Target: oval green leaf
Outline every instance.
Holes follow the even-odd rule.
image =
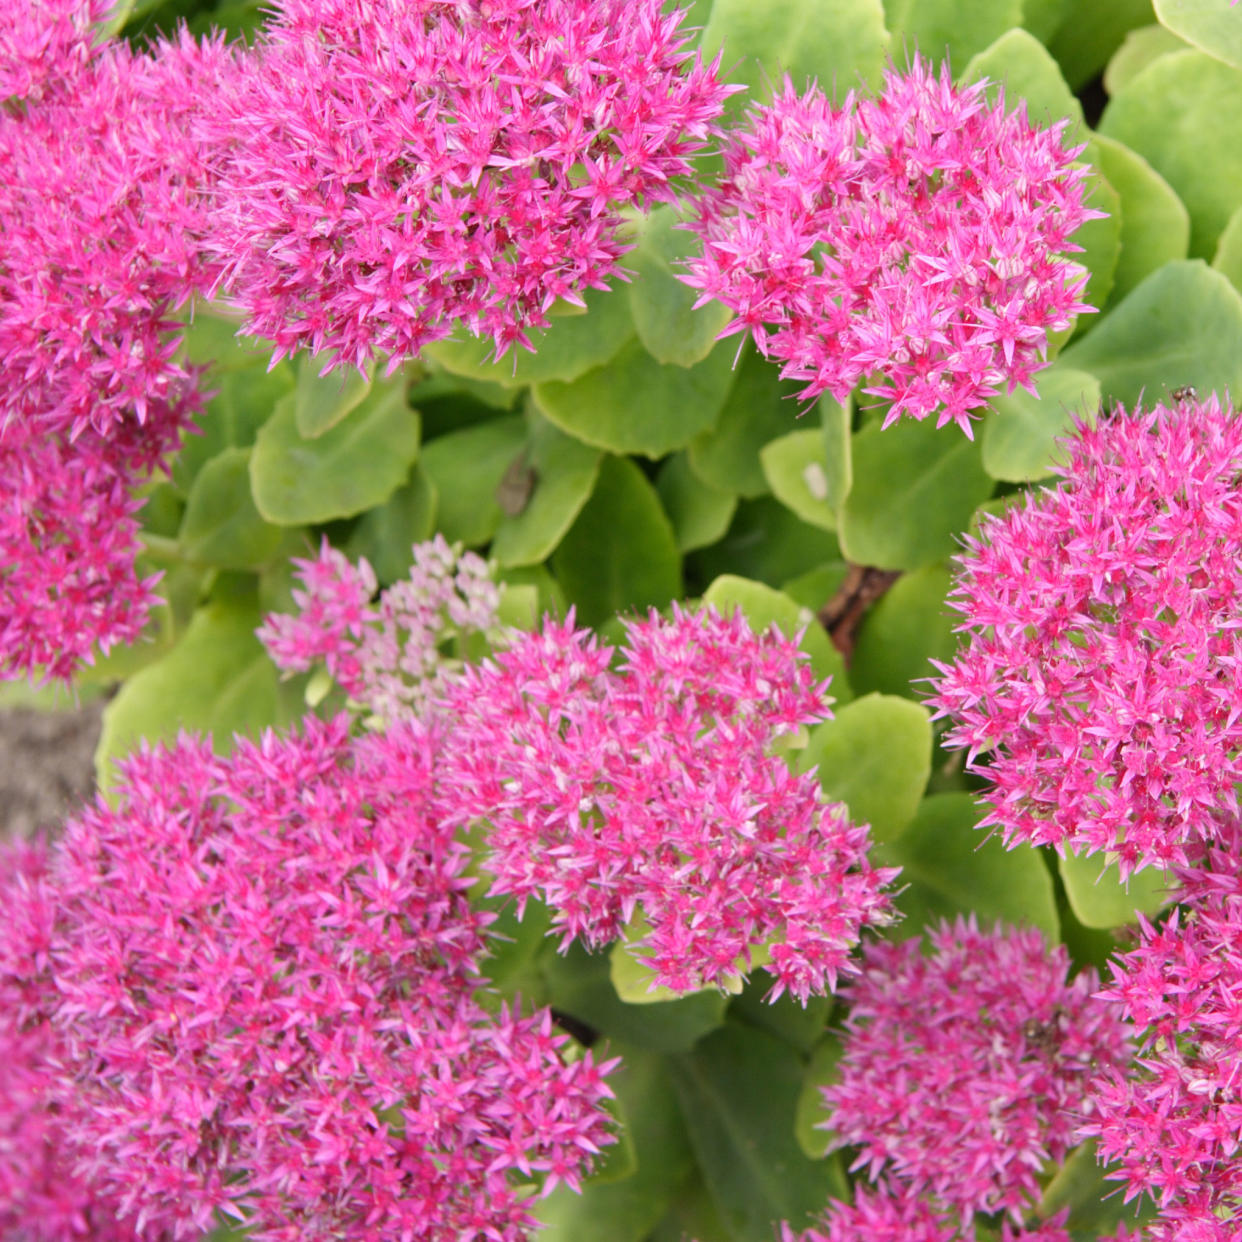
[[[961,76],[965,83],[987,78],[996,85],[988,92],[995,99],[998,87],[1003,87],[1007,110],[1012,110],[1019,99],[1026,101],[1028,118],[1034,125],[1045,127],[1067,117],[1071,123],[1065,138],[1067,142],[1073,142],[1075,131],[1084,124],[1082,108],[1065,81],[1058,64],[1040,41],[1026,29],[1016,28],[1007,31],[993,43],[970,60]]]
[[[1057,861],[1070,906],[1075,916],[1085,927],[1106,930],[1133,923],[1137,912],[1152,916],[1169,901],[1176,882],[1160,868],[1149,867],[1131,876],[1127,884],[1122,883],[1115,863],[1106,865],[1101,855],[1080,855],[1071,851]]]
[[[889,27],[896,47],[908,49],[911,54],[916,50],[937,64],[948,55],[959,71],[972,57],[993,43],[1008,30],[1021,24],[1023,13],[1022,0],[885,0]]]
[[[737,496],[714,487],[697,476],[692,469],[686,451],[670,456],[661,468],[657,478],[657,490],[663,506],[672,522],[679,550],[685,552],[711,545],[723,537],[729,526],[737,506]]]
[[[190,490],[178,537],[186,558],[195,563],[218,568],[241,569],[257,567],[271,559],[282,540],[282,529],[265,522],[253,503],[249,473],[250,449],[229,448],[206,463],[198,473]]]
[[[760,455],[763,471],[774,496],[807,523],[828,530],[836,530],[836,515],[830,500],[830,487],[825,437],[822,427],[792,432],[768,443],[762,450]]]
[[[1034,398],[1023,389],[993,398],[981,432],[982,462],[988,474],[995,479],[1012,482],[1027,482],[1047,477],[1063,453],[1058,442],[1072,431],[1075,419],[1093,415],[1100,402],[1100,385],[1093,375],[1066,367],[1059,362],[1037,376],[1040,397]]]
[[[1156,17],[1165,28],[1209,55],[1236,69],[1242,69],[1242,11],[1230,0],[1153,0]]]
[[[431,537],[436,528],[435,521],[439,500],[437,489],[421,465],[416,463],[409,478],[386,502],[362,515],[352,531],[346,549],[349,559],[366,558],[373,568],[380,583],[388,585],[406,576],[412,564],[412,546]]]
[[[297,428],[303,439],[315,439],[334,427],[361,403],[370,391],[374,376],[374,365],[370,366],[364,375],[351,366],[339,366],[328,375],[321,375],[319,359],[304,354],[298,359],[295,414]]]

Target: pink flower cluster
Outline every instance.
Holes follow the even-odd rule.
[[[263,1242],[325,1237],[517,1240],[532,1223],[524,1182],[573,1183],[610,1136],[602,1106],[609,1063],[564,1060],[548,1014],[487,1013],[478,996],[477,964],[487,921],[467,903],[466,852],[445,825],[436,775],[439,737],[416,724],[353,741],[345,717],[326,725],[309,718],[300,735],[240,744],[228,760],[191,740],[131,757],[111,804],[100,800],[69,824],[53,859],[37,945],[7,951],[0,987],[33,991],[32,1012],[50,1025],[58,1045],[49,1062],[58,1139],[94,1195],[145,1236],[191,1237],[232,1216]]]
[[[891,401],[884,426],[904,415],[920,420],[938,411],[938,426],[954,420],[970,437],[970,414],[1006,386],[1031,388],[1049,333],[1068,327],[1075,314],[1092,309],[1080,301],[1086,270],[1061,256],[1079,225],[1098,214],[1083,207],[1085,169],[1072,166],[1081,149],[1062,146],[1063,122],[1044,130],[1029,125],[1022,106],[1007,115],[1003,99],[989,105],[982,82],[955,89],[946,65],[939,78],[918,58],[907,75],[890,70],[878,98],[848,97],[837,107],[815,87],[800,96],[788,80],[771,105],[752,108],[749,127],[734,132],[725,152],[725,180],[698,200],[697,232],[704,252],[690,261],[687,283],[729,307],[736,315],[724,332],[750,331],[762,353],[782,363],[782,376],[803,381],[806,401],[826,391],[841,401],[868,376],[866,392]]]
[[[1145,1193],[1157,1201],[1160,1217],[1151,1234],[1155,1242],[1219,1242],[1236,1237],[1242,1225],[1242,825],[1233,817],[1223,821],[1217,842],[1195,849],[1195,867],[1177,867],[1180,904],[1157,926],[1140,917],[1140,944],[1114,962],[1112,985],[1100,995],[1115,1002],[1140,1033],[1138,1071],[1128,1076],[1112,1071],[1097,1090],[1098,1108],[1088,1132],[1097,1137],[1100,1159],[1117,1165],[1109,1176],[1125,1183],[1127,1199]]]
[[[616,939],[639,914],[647,926],[633,947],[655,973],[655,983],[680,991],[712,985],[727,986],[748,969],[757,950],[767,949],[775,996],[787,990],[800,999],[833,989],[864,926],[887,920],[889,906],[882,888],[896,872],[869,866],[867,828],[850,824],[841,805],[826,805],[814,774],[794,775],[772,748],[784,734],[829,716],[828,701],[794,642],[774,628],[758,637],[740,613],[725,619],[710,608],[696,615],[674,608],[673,618],[630,621],[619,667],[589,632],[551,621],[451,684],[446,697],[453,739],[446,758],[460,821],[487,820],[486,851],[495,893],[545,900],[566,943],[579,936],[592,948]]]
[[[953,664],[941,664],[933,705],[954,720],[944,739],[946,746],[968,748],[968,769],[988,779],[990,809],[982,824],[1000,827],[1007,842],[1115,853],[1124,876],[1147,865],[1187,864],[1192,845],[1216,837],[1221,810],[1237,811],[1235,786],[1242,778],[1242,564],[1235,552],[1242,537],[1242,418],[1214,396],[1144,411],[1120,412],[1072,436],[1062,483],[985,522],[978,538],[968,538],[951,604],[961,613],[968,642]]]
[[[482,558],[449,546],[441,534],[433,539],[413,546],[413,565],[407,578],[387,588],[373,604],[378,581],[365,557],[355,565],[324,540],[317,558],[294,561],[302,588],[293,592],[298,614],[271,614],[257,633],[275,663],[287,673],[306,671],[322,659],[329,674],[355,702],[384,723],[425,715],[448,673],[461,665],[441,650],[447,641],[497,629],[499,590]]]
[[[689,157],[703,147],[729,89],[686,48],[691,37],[678,29],[683,14],[650,0],[284,0],[240,87],[204,122],[212,142],[232,145],[214,216],[214,246],[224,263],[227,292],[245,308],[251,330],[274,341],[276,358],[302,348],[329,352],[327,365],[360,364],[385,352],[394,365],[463,323],[472,333],[492,339],[498,356],[546,321],[546,311],[558,297],[579,303],[583,289],[605,288],[627,246],[619,232],[624,207],[673,198],[675,179],[691,170]]]
[[[1014,1220],[1039,1197],[1039,1174],[1048,1163],[1059,1163],[1076,1141],[1081,1120],[1090,1108],[1090,1088],[1099,1067],[1114,1067],[1122,1074],[1129,1058],[1120,1017],[1091,994],[1096,982],[1088,971],[1067,982],[1068,956],[1062,945],[1050,951],[1036,929],[980,931],[973,918],[929,932],[930,954],[925,956],[920,939],[867,945],[862,972],[843,991],[850,1005],[838,1083],[823,1089],[835,1146],[859,1149],[852,1167],[926,1199],[939,1211],[960,1213],[965,1224],[975,1212],[1009,1211]]]
[[[137,637],[153,600],[153,580],[137,573],[136,487],[175,450],[198,407],[193,375],[177,360],[178,328],[172,313],[209,275],[202,257],[203,195],[209,176],[202,153],[186,132],[193,99],[229,70],[231,59],[220,44],[196,44],[186,38],[139,56],[120,44],[91,49],[88,26],[97,4],[34,5],[8,32],[21,46],[0,49],[0,73],[21,75],[24,57],[43,49],[45,76],[24,105],[0,112],[0,436],[0,489],[7,500],[0,514],[0,676],[39,673],[67,677],[98,648]]]
[[[4,0],[0,5],[0,101],[28,101],[35,105],[44,98],[45,92],[59,89],[76,78],[89,64],[93,55],[94,27],[103,21],[111,7],[109,0]]]

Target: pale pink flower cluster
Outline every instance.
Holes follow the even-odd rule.
[[[629,245],[619,232],[624,208],[671,199],[692,155],[703,148],[729,91],[688,47],[692,36],[679,29],[684,14],[655,0],[282,0],[240,88],[203,119],[212,142],[231,145],[213,222],[214,244],[225,266],[227,291],[247,312],[250,330],[274,341],[276,358],[297,350],[328,351],[326,365],[361,364],[384,353],[394,365],[461,325],[493,342],[498,356],[547,321],[546,312],[557,298],[580,303],[583,290],[606,287]]]
[[[1072,165],[1082,148],[1063,146],[1064,121],[1046,130],[1030,125],[1022,105],[1007,114],[1002,97],[990,105],[982,82],[954,88],[946,64],[939,78],[917,57],[908,74],[890,70],[877,98],[848,97],[837,107],[816,87],[800,95],[789,80],[770,105],[752,108],[749,126],[733,133],[725,152],[725,180],[698,198],[698,219],[692,226],[703,242],[703,253],[690,260],[687,282],[735,313],[724,333],[749,331],[763,354],[782,363],[782,376],[802,381],[806,401],[826,391],[841,401],[864,379],[866,392],[891,402],[884,426],[905,416],[955,422],[971,436],[970,414],[1003,388],[1028,387],[1042,363],[1048,333],[1067,328],[1076,314],[1092,309],[1079,300],[1088,274],[1063,256],[1078,225],[1098,214],[1084,207],[1084,169]]]
[[[1116,1003],[1138,1030],[1140,1050],[1136,1071],[1127,1076],[1113,1070],[1097,1090],[1097,1114],[1086,1131],[1097,1137],[1100,1159],[1116,1165],[1108,1175],[1125,1183],[1127,1199],[1145,1193],[1156,1201],[1160,1214],[1150,1233],[1155,1242],[1225,1242],[1242,1230],[1242,825],[1233,817],[1223,819],[1216,842],[1194,849],[1194,866],[1176,868],[1179,904],[1157,926],[1140,916],[1139,944],[1114,962],[1112,984],[1101,996]]]
[[[777,995],[787,990],[801,1000],[833,989],[863,928],[890,917],[883,887],[896,872],[869,865],[867,827],[851,824],[842,805],[826,805],[815,774],[795,775],[773,748],[792,731],[830,716],[824,683],[818,685],[795,641],[774,629],[756,636],[740,612],[727,619],[711,608],[694,615],[674,606],[672,617],[628,621],[620,662],[587,631],[553,620],[452,682],[445,697],[454,739],[446,757],[459,821],[486,820],[485,851],[494,893],[544,900],[566,944],[577,936],[592,948],[613,941],[641,917],[634,952],[654,970],[655,983],[678,991],[735,982],[762,950]]]
[[[275,663],[287,673],[304,672],[320,661],[352,700],[384,723],[425,715],[445,678],[461,664],[441,649],[449,640],[497,630],[500,591],[483,559],[449,544],[440,536],[412,547],[413,564],[407,577],[385,589],[375,601],[378,583],[365,557],[354,564],[324,540],[316,558],[294,561],[302,587],[293,591],[297,614],[270,614],[257,634]]]
[[[930,931],[928,955],[919,939],[867,945],[862,972],[843,989],[850,1006],[838,1082],[823,1090],[834,1146],[858,1149],[852,1167],[930,1201],[938,1211],[959,1213],[964,1224],[977,1212],[1009,1211],[1015,1221],[1038,1199],[1044,1167],[1061,1162],[1076,1142],[1083,1116],[1090,1111],[1092,1080],[1103,1066],[1123,1072],[1130,1058],[1119,1015],[1091,994],[1097,982],[1089,971],[1067,980],[1069,958],[1063,945],[1050,950],[1035,929],[980,931],[973,917]]]
[[[477,975],[487,919],[468,905],[465,849],[446,826],[437,772],[440,737],[415,723],[353,740],[345,717],[326,725],[311,718],[296,735],[239,743],[227,760],[191,739],[131,757],[110,803],[101,799],[68,825],[50,864],[44,900],[4,953],[0,988],[25,996],[26,1021],[48,1023],[56,1048],[34,1071],[51,1077],[48,1117],[59,1151],[97,1200],[146,1237],[193,1238],[225,1218],[242,1219],[262,1242],[324,1237],[518,1240],[533,1223],[525,1183],[574,1184],[611,1135],[602,1106],[610,1063],[564,1059],[549,1015],[484,1010]],[[32,1229],[42,1227],[39,1202],[31,1202]],[[67,1210],[67,1199],[46,1205],[48,1214]]]
[[[986,825],[1000,827],[1006,841],[1115,854],[1123,876],[1149,865],[1186,864],[1193,845],[1217,834],[1220,811],[1237,811],[1235,786],[1242,778],[1242,569],[1236,550],[1242,538],[1242,419],[1214,396],[1144,411],[1120,411],[1071,437],[1061,483],[984,522],[978,538],[968,537],[951,603],[962,615],[967,644],[952,664],[940,664],[933,702],[937,715],[953,717],[943,743],[968,750],[967,767],[988,780]]]

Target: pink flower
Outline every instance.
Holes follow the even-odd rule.
[[[227,1218],[242,1219],[260,1242],[326,1237],[392,1237],[440,1242],[479,1237],[518,1242],[533,1222],[521,1183],[576,1184],[594,1154],[609,1142],[603,1076],[614,1063],[564,1059],[549,1014],[488,1013],[477,996],[486,920],[467,903],[466,852],[445,825],[437,777],[440,738],[414,723],[353,742],[345,717],[326,725],[308,718],[300,735],[243,743],[225,760],[194,740],[132,756],[111,802],[99,801],[68,825],[55,857],[56,921],[49,951],[58,1000],[51,1020],[63,1044],[57,1097],[77,1169],[131,1221],[187,1239]]]
[[[679,11],[665,12],[658,0],[285,0],[243,83],[208,126],[213,140],[233,146],[215,218],[215,244],[226,268],[225,290],[246,309],[251,330],[274,341],[276,358],[302,348],[328,352],[326,368],[389,354],[391,367],[463,324],[476,335],[492,339],[498,356],[547,321],[546,310],[560,297],[580,304],[582,290],[606,287],[628,245],[619,233],[623,209],[641,202],[670,200],[730,91],[687,48]]]
[[[362,557],[356,566],[324,539],[317,559],[294,561],[302,588],[293,592],[298,614],[271,614],[257,633],[275,663],[288,673],[306,671],[322,659],[329,674],[355,702],[384,723],[424,715],[447,675],[461,665],[440,650],[447,641],[497,629],[499,590],[482,558],[449,546],[441,535],[413,547],[414,563],[407,578],[387,588],[373,605],[377,582],[370,564]]]
[[[970,414],[1006,386],[1031,388],[1031,375],[1042,366],[1047,333],[1068,327],[1075,314],[1092,309],[1078,299],[1087,276],[1084,268],[1059,256],[1080,224],[1098,214],[1083,207],[1083,170],[1071,166],[1081,147],[1063,148],[1064,121],[1046,130],[1030,126],[1022,106],[1006,115],[1003,97],[993,106],[984,98],[985,82],[954,88],[946,66],[939,78],[917,57],[908,75],[890,69],[877,99],[858,99],[851,93],[838,108],[816,87],[799,96],[789,79],[771,105],[752,108],[749,127],[736,131],[725,153],[725,181],[699,198],[696,230],[704,251],[691,261],[687,283],[727,305],[736,315],[724,334],[748,330],[763,353],[782,363],[781,376],[804,381],[803,400],[828,392],[842,401],[861,380],[871,377],[864,391],[890,401],[885,427],[904,414],[920,420],[936,412],[938,427],[952,420],[971,436]]]
[[[858,1185],[852,1202],[831,1200],[821,1224],[797,1233],[783,1222],[779,1242],[960,1242],[956,1224],[934,1210],[925,1202],[903,1190],[894,1190],[884,1185],[873,1191]]]
[[[94,26],[103,21],[112,6],[108,0],[5,0],[0,5],[0,101],[27,101],[36,105],[50,94],[71,87],[95,54]]]
[[[1037,1199],[1043,1167],[1063,1160],[1090,1105],[1089,1088],[1097,1066],[1126,1066],[1128,1051],[1118,1017],[1091,995],[1096,980],[1088,971],[1067,982],[1068,956],[1062,945],[1050,951],[1036,930],[980,932],[973,919],[942,926],[929,935],[931,954],[925,957],[919,940],[867,945],[862,973],[844,989],[850,1005],[839,1082],[823,1091],[835,1144],[859,1149],[852,1168],[884,1176],[967,1220],[977,1211],[1018,1213]]]
[[[727,620],[710,609],[695,616],[675,607],[672,620],[629,621],[620,669],[611,669],[613,652],[568,620],[519,639],[511,649],[464,673],[447,691],[453,741],[445,758],[461,821],[485,820],[493,892],[546,901],[565,945],[578,936],[593,948],[619,937],[639,914],[647,926],[635,947],[661,984],[679,991],[733,982],[749,968],[754,954],[770,944],[767,970],[775,977],[774,996],[788,990],[801,999],[833,989],[864,926],[887,920],[889,906],[881,888],[896,872],[869,866],[867,829],[848,822],[843,806],[825,804],[814,775],[794,775],[771,748],[784,734],[828,716],[828,700],[793,641],[774,630],[756,637],[740,613]]]
[[[1239,659],[1242,648],[1242,568],[1234,551],[1242,537],[1242,420],[1213,396],[1143,413],[1119,411],[1093,428],[1080,427],[1068,443],[1062,483],[983,523],[979,538],[968,538],[952,603],[963,615],[964,649],[952,664],[937,664],[935,714],[954,718],[944,744],[968,749],[968,768],[989,781],[987,825],[999,826],[1006,841],[1115,854],[1124,876],[1147,865],[1186,864],[1190,847],[1217,834],[1220,810],[1237,811],[1235,785],[1242,777]]]

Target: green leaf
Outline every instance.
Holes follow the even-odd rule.
[[[654,985],[655,971],[641,961],[628,936],[617,942],[608,951],[610,978],[618,997],[627,1004],[637,1006],[674,1003],[698,992],[719,990],[706,988],[680,993],[661,985]],[[647,927],[644,919],[642,926]]]
[[[840,547],[832,534],[803,522],[790,510],[769,496],[739,503],[728,532],[719,542],[692,555],[699,580],[709,580],[722,574],[735,573],[774,586],[841,557]]]
[[[1065,78],[1073,90],[1078,91],[1104,67],[1129,30],[1151,23],[1154,19],[1151,0],[1108,0],[1100,3],[1071,3],[1067,5],[1064,20],[1049,44],[1050,49],[1061,65]]]
[[[562,1185],[532,1209],[544,1227],[537,1233],[541,1242],[632,1242],[644,1242],[693,1171],[693,1159],[672,1080],[664,1058],[638,1048],[613,1046],[608,1051],[622,1053],[622,1066],[607,1079],[615,1093],[638,1167],[631,1176],[603,1183],[587,1180],[580,1195]]]
[[[796,602],[816,614],[836,593],[849,575],[850,567],[846,561],[837,559],[830,561],[782,582],[779,589]]]
[[[699,293],[678,279],[685,257],[698,247],[689,232],[678,228],[679,216],[671,207],[661,207],[649,216],[643,225],[640,244],[626,256],[626,265],[634,270],[636,278],[627,287],[631,313],[640,343],[657,362],[687,367],[703,361],[711,351],[718,335],[732,316],[727,307],[714,301],[692,310]]]
[[[625,291],[588,291],[584,296],[589,313],[555,315],[546,329],[530,332],[534,353],[515,345],[503,358],[493,361],[493,342],[476,338],[461,329],[451,338],[424,346],[423,354],[448,371],[468,378],[511,387],[549,381],[571,381],[609,360],[635,334]]]
[[[684,552],[711,545],[723,537],[729,526],[737,506],[737,497],[705,482],[692,471],[687,452],[671,455],[662,466],[657,477],[657,490],[662,504],[672,523],[679,551]]]
[[[99,784],[106,789],[114,782],[115,764],[141,740],[171,742],[181,730],[212,733],[217,752],[230,750],[235,732],[256,736],[264,727],[286,725],[297,715],[292,697],[281,693],[276,669],[253,633],[262,619],[252,597],[213,601],[196,611],[183,637],[166,655],[129,678],[106,708],[95,763]]]
[[[806,654],[817,679],[832,678],[831,691],[839,705],[852,697],[842,655],[833,647],[828,636],[811,611],[800,606],[789,597],[765,584],[732,575],[722,575],[714,580],[703,595],[703,602],[716,607],[725,616],[740,608],[753,631],[761,635],[774,623],[788,638],[804,630],[799,646]]]
[[[1006,32],[993,43],[970,60],[961,76],[964,84],[985,78],[1004,88],[1006,109],[1012,111],[1018,99],[1026,100],[1028,118],[1037,126],[1048,126],[1066,117],[1072,121],[1065,141],[1072,141],[1075,128],[1084,126],[1082,107],[1063,78],[1059,65],[1039,40],[1026,29],[1014,28]],[[989,97],[995,99],[998,90],[994,87],[989,90]]]
[[[516,455],[522,451],[526,440],[526,422],[520,415],[509,415],[438,437],[423,446],[420,464],[438,494],[437,526],[450,542],[460,541],[471,547],[481,546],[489,541],[500,526],[503,515],[496,493],[503,477]]]
[[[553,552],[585,506],[595,486],[603,454],[565,434],[532,409],[528,415],[527,453],[529,464],[536,474],[534,489],[521,512],[515,516],[501,518],[491,549],[491,555],[501,566],[512,567],[541,563]]]
[[[833,719],[811,729],[808,746],[796,757],[799,771],[816,769],[821,787],[829,802],[844,802],[853,821],[870,824],[873,840],[889,842],[898,838],[914,818],[931,772],[932,732],[927,709],[905,698],[871,693],[839,709]]]
[[[1070,0],[1024,0],[1023,9],[1023,26],[1045,44],[1053,37],[1065,14]]]
[[[733,384],[714,428],[696,436],[689,446],[690,464],[698,476],[715,488],[747,498],[757,497],[769,491],[759,457],[762,447],[773,439],[795,428],[799,407],[793,399],[800,386],[779,380],[777,367],[762,357],[749,342],[742,349]]]
[[[1039,1220],[1045,1220],[1066,1208],[1070,1208],[1070,1222],[1074,1236],[1094,1239],[1115,1234],[1119,1224],[1125,1220],[1137,1234],[1137,1226],[1144,1217],[1150,1217],[1152,1209],[1141,1203],[1124,1203],[1115,1182],[1106,1178],[1107,1169],[1098,1162],[1094,1141],[1087,1141],[1074,1150],[1048,1182],[1036,1210]]]
[[[628,1005],[618,996],[612,983],[609,955],[605,953],[588,954],[576,941],[564,955],[546,948],[542,958],[542,968],[552,1007],[576,1018],[608,1036],[666,1053],[687,1049],[708,1032],[722,1025],[728,997],[715,990],[697,992],[678,1000],[657,1004]]]
[[[681,564],[672,527],[651,484],[631,460],[609,456],[602,461],[594,492],[553,555],[551,566],[571,602],[577,605],[579,622],[595,626],[623,611],[660,607],[682,594]]]
[[[832,1162],[812,1161],[800,1149],[791,1126],[805,1070],[796,1050],[769,1034],[732,1021],[673,1062],[674,1079],[693,1148],[723,1223],[735,1242],[770,1242],[774,1221],[788,1221],[796,1231],[822,1211],[828,1198],[844,1190],[839,1171]]]
[[[1084,182],[1086,206],[1104,214],[1081,225],[1072,236],[1072,244],[1082,248],[1082,252],[1073,257],[1087,268],[1089,276],[1081,297],[1087,305],[1097,308],[1105,307],[1111,293],[1120,256],[1122,222],[1120,197],[1100,168],[1092,139],[1083,155],[1092,167]],[[1090,331],[1097,321],[1097,315],[1083,314],[1078,317],[1071,336]]]
[[[773,1002],[766,999],[772,988],[772,977],[765,972],[756,975],[730,1004],[729,1017],[773,1034],[805,1055],[809,1055],[823,1036],[833,1004],[829,997],[809,997],[805,1006],[787,992]]]
[[[857,564],[887,569],[917,569],[942,560],[956,550],[956,540],[977,505],[989,496],[993,485],[982,466],[979,444],[966,439],[954,425],[937,429],[931,418],[918,422],[905,418],[886,430],[873,423],[854,435],[852,443],[854,482],[839,515],[839,537],[847,558]]]
[[[1242,207],[1233,215],[1221,236],[1212,264],[1213,268],[1221,272],[1239,292],[1242,292]]]
[[[1150,274],[1165,264],[1186,257],[1190,232],[1189,216],[1184,205],[1170,186],[1143,158],[1117,140],[1098,134],[1091,139],[1091,156],[1120,198],[1120,251],[1107,306],[1117,303]]]
[[[1111,100],[1101,119],[1101,132],[1126,144],[1145,158],[1181,198],[1189,212],[1191,224],[1189,255],[1209,259],[1230,217],[1242,201],[1242,73],[1201,52],[1190,50],[1161,57],[1136,76]]]
[[[839,1038],[834,1033],[827,1033],[813,1050],[807,1066],[795,1109],[795,1136],[802,1151],[811,1159],[820,1159],[824,1157],[833,1138],[832,1130],[826,1124],[830,1119],[830,1114],[823,1101],[822,1089],[839,1082],[838,1066],[842,1050]]]
[[[189,364],[210,367],[214,374],[267,364],[270,354],[270,345],[258,337],[237,335],[242,326],[241,320],[222,308],[199,304],[194,307],[192,321],[187,324],[184,341],[185,359]]]
[[[947,608],[946,597],[953,579],[948,569],[940,564],[905,574],[865,613],[857,631],[850,669],[851,682],[859,693],[877,692],[919,699],[927,692],[922,680],[934,674],[930,659],[949,661],[958,643],[953,628],[958,618]]]
[[[899,925],[900,935],[911,935],[941,920],[974,912],[985,927],[1000,919],[1010,925],[1029,925],[1038,928],[1051,946],[1060,940],[1053,881],[1039,852],[1029,848],[1006,850],[998,835],[988,837],[974,829],[981,813],[971,793],[944,793],[930,796],[923,801],[912,823],[897,841],[880,844],[874,852],[874,862],[903,868],[896,884],[906,886],[896,902],[906,919]]]
[[[763,448],[760,457],[765,476],[776,498],[809,524],[828,530],[836,530],[836,514],[830,502],[831,493],[824,433],[822,427],[792,432],[772,441]]]
[[[1201,392],[1242,392],[1242,295],[1220,274],[1199,260],[1170,262],[1148,277],[1083,340],[1062,353],[1058,363],[1096,375],[1104,396],[1131,406],[1143,398],[1149,403],[1160,399],[1166,391],[1189,384]]]
[[[1108,63],[1104,75],[1104,89],[1110,97],[1115,95],[1146,67],[1160,57],[1176,51],[1186,50],[1187,43],[1157,23],[1131,30]]]
[[[609,362],[571,382],[548,382],[537,385],[532,392],[541,412],[565,431],[584,442],[620,454],[641,454],[655,459],[689,444],[696,435],[715,426],[733,381],[732,361],[734,348],[726,342],[715,347],[705,360],[691,367],[659,364],[636,339],[629,341]]]
[[[874,88],[879,82],[888,43],[881,0],[767,0],[759,5],[750,0],[716,0],[700,44],[706,59],[722,49],[728,80],[745,84],[749,90],[727,106],[730,116],[737,117],[748,99],[769,97],[768,85],[779,84],[787,73],[798,90],[804,90],[808,79],[815,79],[824,91],[841,97],[858,84],[859,77]]]
[[[1035,398],[1022,389],[991,399],[992,412],[985,417],[981,434],[982,462],[987,473],[995,479],[1013,482],[1026,482],[1047,477],[1063,454],[1058,442],[1072,431],[1075,417],[1092,416],[1100,404],[1100,385],[1093,375],[1064,366],[1059,362],[1037,376],[1040,397]]]
[[[1154,9],[1159,22],[1170,31],[1214,58],[1236,69],[1242,69],[1242,12],[1228,0],[1154,0]]]
[[[1149,867],[1131,876],[1127,884],[1122,884],[1116,864],[1105,865],[1105,859],[1098,855],[1081,855],[1069,850],[1065,856],[1058,859],[1058,866],[1070,906],[1076,918],[1084,927],[1107,930],[1135,922],[1135,912],[1152,915],[1169,901],[1177,883],[1159,867]]]
[[[406,482],[399,487],[387,501],[363,514],[351,533],[345,550],[350,559],[367,558],[381,584],[389,585],[405,577],[413,564],[412,545],[428,539],[436,529],[435,522],[439,499],[436,487],[420,464],[416,464]]]
[[[826,465],[827,501],[836,516],[853,483],[853,470],[851,449],[852,399],[843,405],[826,393],[819,398],[818,405],[822,425]]]
[[[953,65],[960,67],[1022,21],[1022,0],[886,0],[889,27],[896,47],[906,47],[911,54],[916,50],[937,64],[949,53]]]
[[[197,564],[227,569],[241,569],[259,566],[271,559],[282,539],[281,529],[264,521],[252,501],[249,471],[251,449],[227,448],[201,468],[190,490],[178,537],[186,557]]]
[[[365,375],[350,366],[339,366],[327,376],[319,375],[320,363],[317,358],[305,354],[298,360],[297,368],[295,417],[299,434],[306,440],[318,438],[340,422],[363,401],[371,390],[375,366],[370,366]]]
[[[419,451],[419,418],[404,400],[404,383],[399,375],[392,382],[376,383],[369,395],[344,421],[312,441],[302,438],[296,426],[296,395],[285,396],[257,436],[250,464],[253,499],[262,517],[278,525],[300,525],[323,522],[360,513],[386,501],[405,480]]]

